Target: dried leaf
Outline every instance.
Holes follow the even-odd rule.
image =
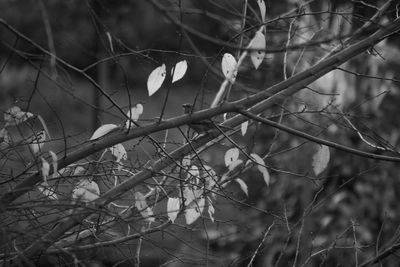
[[[5,127],[10,126],[17,125],[21,123],[34,116],[32,113],[28,112],[21,111],[21,109],[17,106],[15,106],[10,108],[4,112],[4,117],[5,123],[6,121]]]
[[[204,198],[200,198],[200,199],[191,203],[190,205],[186,207],[185,214],[186,223],[189,225],[196,221],[201,215],[202,211],[203,212],[205,204],[205,200]]]
[[[235,169],[237,167],[241,165],[242,165],[243,161],[241,159],[237,159],[228,166],[228,170],[231,171]]]
[[[246,195],[247,197],[248,195],[248,187],[247,185],[242,179],[238,178],[234,180],[239,184],[239,185],[242,190]]]
[[[263,22],[265,22],[266,12],[266,6],[264,0],[257,0],[257,3],[259,7],[261,15],[262,21]]]
[[[129,120],[127,120],[125,124],[125,128],[129,129],[127,128],[134,126],[134,125],[130,120],[137,122],[140,116],[143,112],[143,105],[139,103],[134,107],[130,108],[132,109],[127,112],[127,116],[131,119]]]
[[[239,149],[237,148],[232,148],[228,150],[227,150],[224,157],[225,163],[225,164],[227,167],[233,162],[237,160],[239,156]]]
[[[265,56],[266,41],[261,29],[260,31],[257,31],[254,37],[251,41],[250,43],[250,47],[252,50],[250,54],[251,60],[256,70],[257,69],[263,61]],[[253,50],[256,49],[258,50]]]
[[[168,216],[172,223],[174,223],[175,219],[176,219],[178,214],[180,210],[180,199],[178,198],[168,198],[167,206],[167,210]]]
[[[93,134],[90,139],[91,140],[97,139],[105,135],[110,132],[114,129],[118,127],[117,125],[113,124],[107,124],[100,126]]]
[[[257,169],[262,173],[265,183],[266,183],[268,187],[270,183],[270,176],[268,171],[266,167],[263,159],[258,155],[255,153],[250,154],[250,156],[256,161],[257,165]],[[247,164],[246,165],[250,162],[249,161],[245,163]]]
[[[172,79],[172,83],[173,83],[181,79],[182,79],[186,72],[188,67],[187,62],[188,61],[184,60],[177,63],[176,64],[171,70]]]
[[[30,143],[29,145],[31,149],[33,154],[36,154],[40,152],[43,146],[45,141],[46,141],[46,136],[45,131],[40,131],[29,141]]]
[[[246,121],[242,123],[241,126],[241,133],[243,137],[246,133],[248,128],[248,126],[249,122],[247,121]]]
[[[57,174],[58,166],[58,158],[56,154],[52,151],[50,149],[49,154],[51,155],[52,161],[53,172],[53,176]]]
[[[185,206],[187,206],[191,204],[191,203],[197,199],[198,199],[202,196],[203,192],[203,190],[199,189],[195,189],[187,187],[185,187],[183,191],[183,195],[185,202]]]
[[[142,217],[151,222],[153,222],[155,221],[154,214],[152,210],[147,204],[146,200],[143,194],[139,192],[135,192],[134,197],[135,195],[135,206],[142,216]]]
[[[315,174],[318,175],[324,171],[328,164],[330,159],[330,152],[329,147],[328,147],[324,145],[319,145],[319,147],[316,153],[313,155],[312,160],[312,167],[314,171]]]
[[[236,68],[237,64],[236,60],[233,55],[229,54],[230,53],[225,53],[222,59],[221,68],[222,66],[222,71],[225,77],[232,83],[234,83],[237,75],[237,71]]]
[[[49,175],[50,167],[49,163],[42,157],[41,158],[42,164],[41,171],[44,182],[47,183],[47,179]]]
[[[122,160],[127,160],[127,153],[123,145],[121,144],[117,144],[109,148],[112,155],[116,158],[116,162],[118,163]]]
[[[208,204],[208,213],[211,221],[214,223],[215,219],[214,214],[215,216],[215,211],[214,206],[213,206],[211,201],[209,199]]]
[[[78,199],[83,202],[88,202],[93,201],[98,198],[100,194],[100,190],[96,182],[88,180],[89,179],[83,179],[83,180],[76,184],[76,185],[72,192],[72,198],[74,199]]]
[[[162,65],[153,70],[150,74],[147,81],[147,87],[149,95],[150,96],[151,96],[156,92],[157,92],[163,83],[165,79],[166,75],[166,66],[167,65],[163,64]]]

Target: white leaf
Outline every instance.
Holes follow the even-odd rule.
[[[166,75],[166,66],[167,65],[163,64],[162,65],[153,70],[150,74],[147,81],[147,87],[149,95],[150,96],[151,96],[156,92],[157,92],[163,83],[165,79]]]
[[[314,171],[315,174],[318,175],[322,172],[324,171],[328,164],[330,159],[330,152],[329,147],[328,147],[324,145],[320,145],[317,152],[313,155],[312,160],[312,167]]]
[[[262,173],[265,183],[266,183],[268,187],[270,183],[270,176],[268,171],[266,167],[265,166],[264,160],[258,155],[256,153],[252,153],[250,156],[256,161],[257,165],[257,169]],[[247,163],[246,164],[247,166]]]
[[[237,75],[236,64],[237,66],[236,58],[235,60],[234,56],[228,53],[225,53],[222,59],[221,68],[222,66],[222,71],[225,77],[232,83],[234,83]]]
[[[127,153],[123,145],[121,144],[116,144],[110,148],[110,150],[112,154],[116,159],[117,164],[118,163],[122,160],[127,160]]]
[[[174,66],[171,71],[171,75],[173,75],[172,79],[172,83],[173,83],[181,79],[182,79],[185,74],[187,70],[188,65],[186,60],[184,60],[179,62]]]
[[[251,41],[250,43],[250,47],[252,50],[250,54],[251,60],[256,70],[257,69],[263,61],[265,56],[266,41],[261,29],[260,31],[257,31],[254,37]],[[253,50],[255,49],[260,49],[258,50]]]
[[[134,197],[135,195],[135,206],[142,216],[142,217],[151,222],[153,222],[155,221],[154,214],[151,208],[149,207],[148,206],[145,198],[143,194],[139,192],[135,192]]]
[[[78,166],[74,169],[73,176],[77,176],[85,172],[85,168],[82,167],[82,166]]]
[[[234,161],[228,166],[229,171],[231,171],[235,169],[236,167],[240,166],[243,162],[242,160],[238,159]]]
[[[127,116],[131,119],[129,120],[127,120],[125,124],[125,128],[129,129],[127,128],[134,126],[134,125],[130,120],[134,121],[134,122],[138,121],[138,120],[140,116],[143,112],[143,105],[139,103],[134,107],[130,108],[132,109],[127,112]]]
[[[183,168],[190,166],[191,162],[191,158],[190,155],[186,155],[182,160],[182,167],[185,167]]]
[[[232,148],[227,151],[226,152],[224,157],[225,163],[225,164],[227,167],[233,162],[237,160],[239,156],[239,149],[237,148]]]
[[[41,158],[42,164],[41,171],[44,182],[47,183],[47,179],[49,175],[50,167],[49,163],[42,157]]]
[[[204,191],[200,189],[196,189],[185,187],[183,191],[183,195],[185,202],[185,206],[187,206],[191,204],[194,201],[202,196],[203,192]]]
[[[28,112],[21,111],[21,109],[17,106],[15,106],[10,108],[4,112],[4,117],[5,123],[6,121],[5,127],[10,126],[17,125],[21,123],[34,116],[32,113]]]
[[[241,133],[243,137],[246,133],[248,128],[248,126],[249,122],[247,121],[246,121],[242,123],[241,126]]]
[[[3,149],[7,147],[11,144],[11,138],[7,130],[5,129],[7,128],[2,128],[0,131],[0,149]]]
[[[118,127],[117,125],[113,124],[107,124],[100,126],[93,134],[90,139],[91,140],[97,139],[105,135],[110,132],[114,129]]]
[[[185,214],[186,223],[189,225],[196,221],[201,215],[202,211],[203,212],[205,204],[205,199],[203,198],[201,198],[197,201],[192,202],[189,206],[186,207]]]
[[[84,179],[78,183],[75,187],[72,192],[72,198],[81,200],[83,202],[89,202],[94,200],[98,198],[100,194],[100,190],[99,187],[96,182],[88,180],[89,179]]]
[[[46,136],[45,131],[40,131],[34,136],[33,136],[31,140],[29,145],[33,153],[36,154],[40,152],[42,147],[43,147],[44,143],[46,139]]]
[[[57,174],[58,166],[58,158],[56,154],[52,151],[50,149],[49,153],[51,156],[52,160],[53,172],[53,176]]]
[[[58,197],[55,192],[55,188],[49,188],[49,184],[46,182],[42,182],[38,187],[38,189],[41,193],[47,197],[52,200],[58,200]]]
[[[242,179],[238,178],[234,180],[239,184],[239,185],[242,190],[246,195],[247,197],[248,195],[248,187],[247,185]]]
[[[197,166],[193,165],[192,165],[188,171],[188,177],[193,178],[194,178],[198,179],[200,176],[199,168]]]
[[[175,219],[176,219],[180,209],[180,199],[178,198],[168,198],[167,206],[167,210],[168,216],[172,223],[174,223]]]
[[[208,213],[210,218],[213,223],[214,223],[215,219],[214,217],[215,211],[215,210],[210,200],[208,203]]]
[[[266,10],[266,6],[264,0],[257,0],[257,3],[259,7],[261,15],[262,21],[263,22],[265,22]]]

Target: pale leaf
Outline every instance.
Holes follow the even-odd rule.
[[[58,167],[58,158],[56,154],[52,151],[50,149],[49,154],[50,154],[52,159],[52,163],[51,163],[53,167],[53,175],[54,177],[57,173]]]
[[[138,121],[138,120],[140,116],[143,112],[143,105],[139,103],[134,107],[130,108],[132,109],[127,112],[127,115],[130,119],[126,121],[125,126],[125,128],[129,129],[128,128],[133,126],[134,124],[131,120],[135,122]]]
[[[237,167],[243,164],[243,161],[239,159],[238,159],[234,161],[228,166],[229,171],[231,171],[235,169]]]
[[[163,83],[165,79],[166,75],[166,66],[167,65],[163,64],[162,65],[153,70],[150,74],[147,81],[147,87],[149,95],[150,96],[151,96],[156,92],[157,92]]]
[[[43,147],[44,143],[46,140],[46,136],[45,131],[39,131],[31,140],[29,145],[33,153],[36,154],[40,152],[42,147]]]
[[[264,161],[260,156],[255,153],[252,153],[250,156],[256,161],[257,165],[257,169],[262,173],[265,183],[266,183],[268,187],[270,183],[270,176],[268,171],[265,165]]]
[[[11,138],[7,130],[5,129],[7,128],[2,128],[0,131],[0,149],[3,149],[7,147],[11,144]]]
[[[257,31],[254,37],[251,41],[250,43],[250,47],[252,50],[250,54],[251,60],[256,70],[257,69],[263,61],[265,56],[265,54],[266,42],[265,37],[261,30],[260,30],[258,31]]]
[[[315,174],[318,175],[322,172],[324,171],[328,164],[330,159],[330,152],[329,147],[328,147],[324,145],[320,145],[316,153],[313,155],[312,160],[312,167],[314,171]]]
[[[182,167],[186,167],[190,166],[191,162],[191,158],[190,155],[186,155],[182,160]]]
[[[89,179],[83,179],[83,180],[76,184],[76,185],[72,192],[72,198],[74,199],[78,199],[83,202],[89,202],[94,200],[98,198],[100,194],[100,190],[99,187],[96,182],[88,180]]]
[[[246,133],[248,128],[248,126],[249,122],[247,121],[246,121],[242,123],[241,126],[241,133],[243,137]]]
[[[205,199],[203,198],[201,198],[197,201],[192,202],[189,206],[186,207],[185,214],[186,223],[189,225],[196,221],[201,215],[202,211],[203,212],[205,204]]]
[[[246,195],[247,197],[248,195],[248,187],[247,185],[242,179],[238,178],[234,180],[239,184],[239,185],[241,189]]]
[[[180,209],[180,199],[178,198],[168,198],[167,206],[167,210],[168,216],[172,223],[174,223],[175,219],[176,219]]]
[[[15,106],[10,108],[4,112],[4,117],[5,123],[6,121],[5,127],[10,126],[17,125],[21,123],[34,116],[32,113],[28,112],[21,111],[21,109],[17,106]]]
[[[116,158],[116,162],[118,163],[122,160],[127,160],[127,153],[123,145],[121,144],[116,144],[110,148],[110,151],[115,158]]]
[[[142,217],[151,222],[153,222],[155,221],[154,214],[151,208],[149,207],[148,206],[145,198],[143,194],[139,192],[135,192],[134,197],[135,195],[135,206],[142,216]]]
[[[185,202],[185,206],[187,206],[197,199],[201,197],[203,193],[203,190],[199,189],[196,189],[185,187],[183,191],[183,195]]]
[[[113,124],[107,124],[100,126],[93,134],[90,139],[91,140],[97,139],[105,135],[110,132],[114,129],[118,127],[117,125]]]
[[[199,178],[200,176],[199,168],[197,166],[193,165],[189,168],[188,173],[189,177],[192,178]]]
[[[237,73],[236,67],[237,63],[236,60],[233,55],[229,54],[230,53],[225,53],[222,59],[221,68],[222,66],[222,71],[225,77],[232,83],[235,81]]]
[[[173,67],[171,71],[172,79],[172,83],[173,83],[181,79],[182,79],[186,72],[188,67],[187,62],[188,61],[184,60],[177,63],[176,63],[175,67]]]
[[[266,10],[266,6],[264,0],[257,0],[257,3],[259,7],[261,15],[262,21],[263,22],[265,22]]]
[[[42,164],[41,171],[44,182],[47,183],[47,179],[49,175],[50,167],[49,163],[42,157],[41,158]]]
[[[227,167],[233,162],[237,160],[239,156],[239,149],[237,148],[232,148],[228,150],[227,150],[224,157],[225,163],[225,164]]]

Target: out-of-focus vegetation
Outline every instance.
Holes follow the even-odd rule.
[[[247,44],[261,23],[257,1],[249,1],[244,26],[242,9],[245,1],[161,1],[169,15],[189,28],[187,34],[147,1],[71,1],[0,1],[0,18],[34,42],[57,56],[70,66],[59,62],[2,26],[0,33],[0,106],[2,112],[15,105],[43,117],[53,138],[46,147],[57,152],[73,150],[76,145],[89,138],[98,126],[109,123],[122,124],[125,120],[82,74],[86,74],[99,83],[112,98],[126,111],[133,104],[142,103],[145,109],[139,123],[146,123],[159,116],[166,98],[165,118],[182,115],[181,104],[196,101],[196,108],[208,107],[224,78],[210,70],[210,65],[219,73],[222,55],[227,52],[236,55],[243,29],[243,44]],[[362,157],[330,148],[330,164],[320,176],[313,173],[311,159],[320,145],[258,123],[253,122],[244,138],[238,133],[232,137],[247,153],[256,152],[265,157],[272,183],[267,188],[258,170],[252,169],[239,176],[248,184],[248,197],[238,185],[231,182],[216,199],[214,224],[205,215],[192,227],[187,227],[181,217],[175,224],[154,233],[144,235],[142,239],[119,244],[63,254],[62,249],[42,260],[41,264],[72,266],[77,262],[91,266],[132,266],[140,243],[142,266],[247,266],[251,259],[253,266],[355,266],[372,258],[385,249],[399,242],[400,209],[397,204],[400,187],[398,176],[399,163],[381,161]],[[399,111],[400,45],[398,34],[392,36],[316,81],[294,96],[290,96],[262,114],[266,117],[315,136],[367,152],[397,156],[400,133],[396,115]],[[239,99],[275,84],[313,65],[368,21],[386,1],[315,1],[299,8],[299,1],[275,1],[267,1],[266,35],[269,52],[258,71],[253,68],[250,59],[245,59],[229,100]],[[51,230],[57,216],[57,209],[24,208],[16,217],[4,219],[2,240],[17,237],[17,248]],[[147,78],[152,69],[164,63],[170,68],[182,58],[190,63],[184,79],[169,89],[165,87],[149,99],[146,89]],[[126,143],[131,171],[145,169],[146,162],[157,159],[160,152],[150,141],[134,140]],[[14,175],[24,170],[33,160],[22,148],[14,158],[1,158],[1,188],[6,191],[15,184]],[[225,172],[224,153],[232,144],[225,140],[200,155],[202,160],[219,174]],[[81,245],[120,238],[126,233],[126,222],[118,221],[110,230],[75,243]],[[110,158],[98,172],[101,192],[113,187],[111,168],[115,167]],[[398,16],[399,5],[393,0],[371,31]],[[170,130],[165,148],[169,151],[179,146],[183,140],[180,130]],[[382,260],[382,266],[394,266],[398,260],[395,254]],[[64,198],[68,199],[74,180],[62,185]],[[157,216],[166,217],[166,203],[161,201],[161,205],[154,211]],[[285,47],[306,43],[319,43],[286,51]],[[24,196],[24,201],[42,197],[35,191]],[[145,224],[136,213],[137,231]],[[161,143],[165,136],[163,132],[152,135]],[[298,7],[295,13],[287,17],[281,14]],[[3,258],[10,250],[0,246]],[[211,41],[189,31],[199,31]],[[368,37],[368,32],[356,38]],[[154,181],[140,187],[152,186]]]

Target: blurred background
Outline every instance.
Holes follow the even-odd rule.
[[[257,1],[249,0],[243,26],[243,0],[160,1],[161,9],[147,1],[52,1],[0,1],[0,38],[0,112],[15,106],[43,117],[53,139],[44,146],[59,153],[70,152],[77,145],[88,139],[99,126],[107,123],[122,124],[125,120],[121,113],[89,80],[97,82],[107,95],[125,112],[139,102],[145,107],[139,123],[151,123],[164,111],[164,119],[182,115],[182,103],[194,103],[197,109],[208,107],[223,80],[220,64],[224,52],[238,56],[237,45],[248,44],[261,23]],[[321,175],[316,177],[312,172],[311,159],[319,145],[253,122],[244,138],[239,134],[232,136],[246,151],[265,155],[271,176],[271,185],[267,187],[257,169],[243,173],[240,178],[248,184],[248,198],[236,183],[229,184],[224,196],[217,197],[215,224],[204,217],[192,227],[186,227],[183,221],[145,238],[142,251],[142,266],[247,266],[254,252],[259,249],[252,266],[349,266],[370,259],[378,251],[398,242],[400,237],[398,227],[400,222],[398,200],[399,191],[398,164],[367,159],[331,149],[329,168]],[[350,147],[374,153],[383,153],[368,143],[386,147],[392,155],[398,155],[399,133],[399,91],[400,39],[398,34],[385,40],[369,51],[340,66],[341,70],[329,73],[295,96],[291,96],[262,115],[289,126]],[[259,70],[254,70],[249,57],[243,62],[229,100],[239,99],[269,87],[309,67],[364,24],[387,1],[310,1],[309,5],[301,6],[302,1],[284,0],[267,0],[266,24],[267,54]],[[121,245],[98,248],[77,253],[77,257],[89,266],[131,266],[137,241]],[[164,63],[169,71],[179,60],[188,60],[188,70],[183,79],[171,86],[165,86],[149,98],[146,86],[147,78],[152,70]],[[157,150],[149,141],[133,140],[125,144],[132,168],[156,156]],[[220,174],[224,172],[223,154],[232,144],[224,141],[202,154],[204,161]],[[4,178],[20,172],[30,161],[30,156],[21,155],[18,159],[2,159],[2,174]],[[173,129],[168,132],[166,149],[170,151],[183,143],[181,131]],[[379,24],[392,20],[398,15],[398,4],[393,1],[380,17]],[[383,261],[384,266],[394,266],[398,259],[392,256]],[[185,33],[164,14],[187,26]],[[51,265],[62,265],[58,256],[46,260]],[[164,140],[166,132],[153,134],[155,140]],[[380,25],[374,25],[358,39],[366,37]],[[58,60],[43,51],[56,55]],[[166,215],[160,207],[160,216]]]

